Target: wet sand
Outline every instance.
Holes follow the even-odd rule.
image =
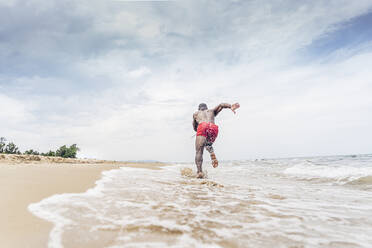
[[[78,161],[82,164],[65,164],[73,161],[44,161],[30,162],[30,158],[18,158],[2,164],[0,156],[1,195],[6,198],[0,211],[3,222],[0,231],[2,241],[0,247],[46,247],[47,240],[52,247],[80,248],[109,247],[221,247],[225,248],[248,247],[262,248],[281,247],[327,247],[332,248],[369,247],[372,242],[371,195],[372,156],[347,156],[231,161],[221,162],[218,169],[213,169],[207,162],[205,169],[209,178],[200,180],[195,178],[195,165],[191,163],[182,163],[165,166],[159,170],[148,170],[160,167],[156,165],[92,161]],[[95,179],[100,177],[100,171],[121,166],[120,170],[104,172],[101,180],[96,181],[97,186],[85,193],[81,192],[93,186]],[[55,224],[53,228],[27,212],[27,204],[29,210],[38,217]],[[55,193],[80,191],[80,194],[65,194],[47,197]]]
[[[124,163],[108,161],[86,160],[71,160],[48,161],[44,158],[39,159],[37,155],[30,159],[28,156],[8,156],[0,155],[0,196],[1,196],[0,209],[0,247],[47,247],[48,239],[52,224],[36,217],[29,212],[27,208],[30,203],[38,202],[44,198],[55,194],[66,193],[75,193],[84,192],[95,185],[95,181],[101,177],[101,172],[105,170],[110,170],[124,166],[146,168],[158,168],[158,164],[132,163]]]

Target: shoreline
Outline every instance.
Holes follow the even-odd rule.
[[[68,163],[58,158],[58,162],[54,161],[48,161],[48,158],[39,160],[38,156],[12,155],[6,155],[0,157],[0,194],[2,198],[0,205],[0,219],[4,220],[0,223],[0,242],[2,247],[47,247],[50,232],[53,226],[53,224],[37,217],[32,214],[28,209],[29,204],[38,202],[45,198],[49,197],[56,194],[69,193],[82,193],[95,186],[95,182],[101,178],[103,171],[115,169],[122,167],[132,167],[154,169],[160,169],[161,163],[130,163],[126,162],[72,159],[68,159]]]

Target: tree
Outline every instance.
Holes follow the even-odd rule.
[[[81,150],[76,146],[78,145],[74,144],[69,147],[68,147],[65,145],[62,146],[57,150],[55,155],[60,157],[67,158],[76,158],[76,155],[79,150]]]
[[[45,153],[41,153],[42,156],[56,156],[56,152],[50,150],[49,152]]]
[[[7,154],[21,154],[18,147],[12,142],[11,142],[7,144],[4,151]]]
[[[68,147],[65,145],[61,146],[57,151],[48,150],[50,151],[46,153],[39,153],[38,151],[31,149],[25,151],[24,154],[27,155],[32,155],[53,156],[57,156],[65,158],[76,158],[77,152],[80,151],[80,147],[79,149],[76,144],[74,144]],[[21,154],[18,147],[12,142],[6,144],[6,140],[7,141],[4,137],[0,137],[0,153],[13,154]]]
[[[35,150],[35,151],[32,149],[25,151],[24,154],[29,155],[39,155],[39,152]]]
[[[6,140],[4,137],[0,137],[0,153],[4,153],[5,152]]]

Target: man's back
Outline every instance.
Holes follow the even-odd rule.
[[[209,109],[205,110],[200,110],[194,113],[194,117],[195,121],[199,124],[203,122],[209,122],[214,123],[215,116],[214,111],[213,109]]]

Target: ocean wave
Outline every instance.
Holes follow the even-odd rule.
[[[366,177],[361,177],[352,181],[348,182],[348,184],[355,185],[372,185],[372,176],[364,176]]]
[[[372,167],[365,167],[343,166],[321,165],[316,165],[309,163],[300,163],[302,164],[297,164],[284,170],[284,174],[297,177],[303,179],[307,180],[311,180],[320,179],[318,180],[326,179],[338,182],[338,183],[343,184],[353,183],[358,184],[372,184]]]

